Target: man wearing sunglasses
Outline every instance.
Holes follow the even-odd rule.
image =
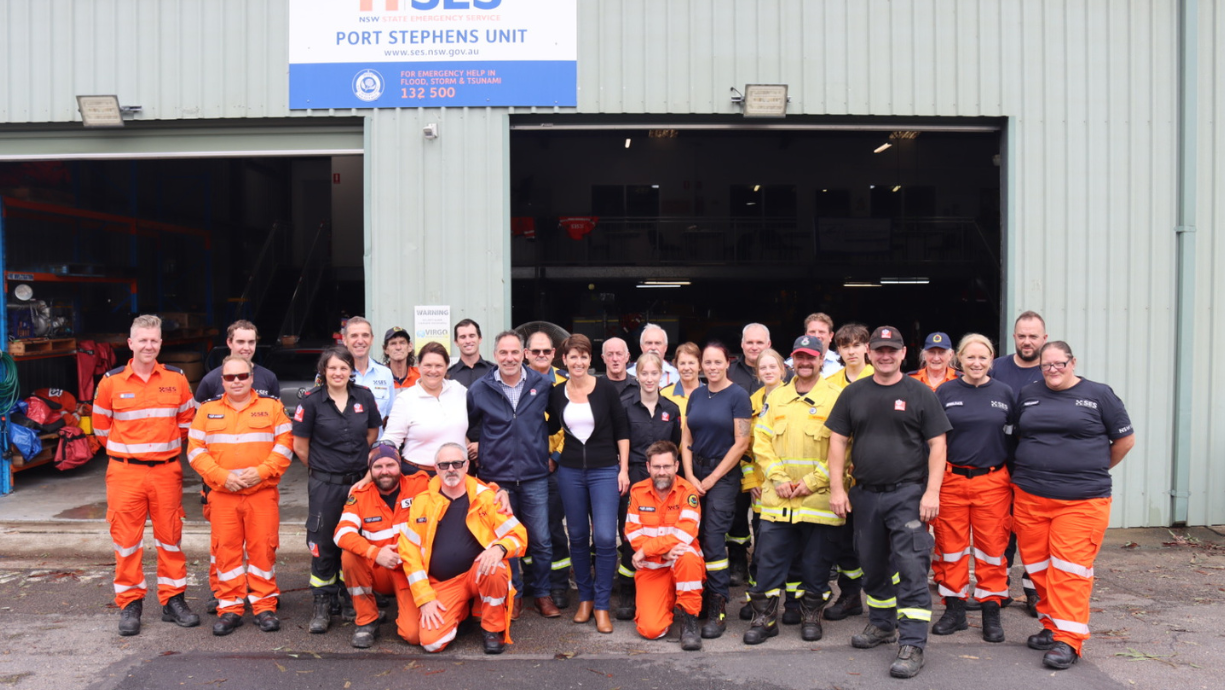
[[[252,389],[262,397],[275,399],[280,397],[280,388],[277,376],[269,370],[253,362],[259,337],[257,328],[252,322],[245,320],[237,320],[228,327],[226,343],[231,356],[237,356],[251,363],[253,379]],[[194,398],[198,405],[222,396],[225,391],[222,380],[222,367],[219,366],[205,374],[195,390]],[[206,611],[211,614],[216,613],[218,604],[216,594],[220,589],[215,563],[210,563],[209,572],[210,591],[213,595],[206,604]],[[209,485],[204,482],[201,492],[201,501],[203,505],[203,517],[207,522],[211,519],[211,507],[208,502]]]
[[[559,610],[568,608],[571,561],[568,546],[568,537],[563,523],[564,513],[555,473],[549,474],[549,527],[552,543],[552,561],[550,571],[550,589],[553,602]],[[555,354],[555,348],[549,333],[538,331],[528,336],[526,359],[530,368],[542,374],[555,386],[565,382],[568,377],[566,373],[552,366]],[[564,430],[550,437],[549,442],[550,471],[555,470],[564,440]],[[523,570],[526,591],[533,589],[534,571],[529,567]],[[524,565],[530,565],[531,561],[530,557],[524,559]]]
[[[523,555],[528,538],[526,530],[514,516],[501,513],[492,489],[468,475],[467,450],[454,442],[439,447],[434,463],[438,473],[429,483],[428,490],[414,497],[404,534],[400,537],[398,550],[414,601],[420,612],[420,643],[427,652],[440,652],[456,637],[458,626],[472,608],[472,600],[479,598],[485,654],[500,654],[509,640],[510,617],[508,599],[514,596],[509,559]],[[444,544],[446,548],[435,548],[435,544]]]
[[[276,551],[279,539],[279,481],[293,458],[291,424],[278,397],[263,397],[253,390],[253,364],[239,355],[230,355],[219,368],[226,393],[198,408],[189,432],[187,461],[211,489],[211,559],[215,564],[217,575],[218,620],[213,626],[213,635],[226,636],[242,625],[245,602],[250,601],[258,628],[266,633],[281,629],[275,611],[279,591],[275,573]]]

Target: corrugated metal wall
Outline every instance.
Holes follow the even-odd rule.
[[[1074,345],[1083,375],[1110,383],[1125,400],[1139,430],[1139,446],[1116,472],[1114,526],[1168,524],[1173,362],[1166,354],[1173,329],[1178,4],[1172,0],[667,0],[579,0],[579,113],[736,113],[728,89],[750,83],[789,83],[792,115],[1007,116],[1008,313],[1034,308],[1046,315],[1049,333]],[[75,94],[119,92],[124,103],[144,105],[143,120],[328,115],[287,111],[287,8],[285,0],[11,0],[0,5],[0,122],[64,122],[77,120]],[[412,304],[445,303],[494,332],[509,320],[507,115],[515,109],[354,111],[366,116],[367,248],[368,304],[376,323],[410,322]],[[1200,81],[1199,305],[1205,346],[1196,398],[1192,522],[1225,522],[1225,472],[1210,461],[1223,455],[1222,406],[1212,395],[1225,386],[1225,370],[1205,352],[1225,328],[1211,306],[1222,287],[1214,269],[1225,271],[1225,250],[1210,232],[1225,211],[1214,200],[1225,197],[1225,164],[1216,153],[1224,104],[1215,66],[1223,63],[1223,21],[1212,3],[1202,2]],[[424,141],[420,128],[431,121],[440,124],[440,139]]]
[[[1225,24],[1225,8],[1220,3],[1200,1],[1197,148],[1198,153],[1196,274],[1197,312],[1195,355],[1195,383],[1192,407],[1192,468],[1189,524],[1225,524],[1225,401],[1221,393],[1225,378],[1225,361],[1215,353],[1216,346],[1225,342],[1225,313],[1215,307],[1215,299],[1225,299],[1225,240],[1219,232],[1225,225],[1225,125]]]

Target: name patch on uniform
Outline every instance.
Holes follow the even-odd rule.
[[[295,411],[293,419],[298,422],[304,421],[304,410],[302,406],[298,405]]]
[[[906,401],[901,399],[896,399],[894,405],[894,411],[906,411]]]
[[[427,522],[427,518],[425,517],[420,517],[415,521],[418,523],[425,523]]]
[[[1027,406],[1026,407],[1035,405],[1039,404],[1040,400],[1028,400],[1023,403],[1023,406]]]
[[[412,498],[405,498],[400,501],[400,507],[403,509],[407,509],[411,507],[413,500]]]
[[[363,520],[363,523],[367,523],[380,522],[383,518],[375,516],[377,517],[368,517]]]
[[[250,413],[250,417],[267,417],[271,414],[267,411],[255,411]]]
[[[120,393],[119,397],[122,399],[132,398],[136,397],[134,393],[129,392],[127,393]]]
[[[209,419],[224,419],[226,415],[222,414],[208,414],[207,417]]]
[[[639,509],[642,512],[655,512],[655,507],[649,506],[640,506]]]
[[[953,407],[962,406],[964,405],[963,401],[951,401],[945,404],[946,409]],[[994,406],[995,402],[996,401],[992,401]]]
[[[364,409],[363,405],[359,403],[355,403],[354,407],[354,411],[357,413],[363,413]]]

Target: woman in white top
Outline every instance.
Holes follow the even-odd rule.
[[[436,342],[430,342],[421,347],[418,363],[420,377],[416,384],[398,393],[380,440],[401,449],[401,458],[410,465],[432,474],[435,452],[445,443],[458,443],[466,447],[466,435],[468,424],[466,405],[467,389],[457,381],[446,379],[449,357],[444,347]]]

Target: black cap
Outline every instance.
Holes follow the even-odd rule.
[[[824,342],[815,336],[801,335],[794,342],[792,350],[792,355],[798,352],[804,352],[813,356],[819,359],[824,357],[825,351]]]
[[[389,341],[395,337],[404,337],[411,344],[411,338],[408,332],[400,326],[395,326],[386,331],[384,338],[383,345],[385,348]]]
[[[898,329],[890,326],[881,326],[874,330],[869,340],[869,348],[873,350],[883,346],[890,346],[900,350],[906,347]]]

